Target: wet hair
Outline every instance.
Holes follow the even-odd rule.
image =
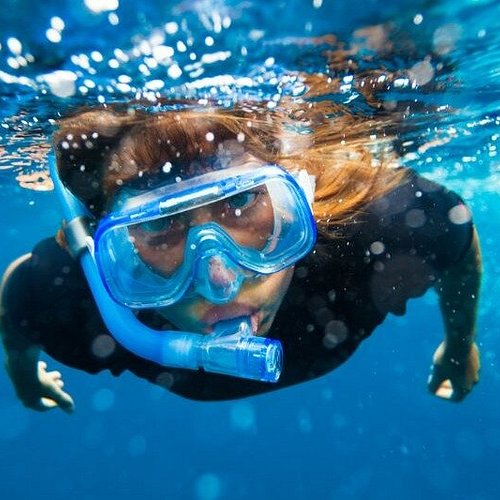
[[[279,164],[291,171],[305,169],[316,178],[316,192],[313,210],[320,230],[325,230],[355,216],[369,202],[382,196],[403,180],[404,170],[394,168],[394,159],[390,151],[390,138],[384,138],[383,125],[372,118],[355,117],[341,106],[330,103],[318,103],[314,106],[293,104],[270,111],[264,104],[242,103],[230,109],[209,106],[201,107],[194,104],[184,109],[150,111],[134,106],[87,109],[61,120],[53,139],[60,177],[73,193],[82,200],[97,217],[104,215],[109,201],[121,186],[130,184],[146,189],[165,177],[184,173],[194,162],[202,166],[215,157],[221,162],[235,154],[250,154],[265,162]],[[381,133],[374,139],[377,129]]]

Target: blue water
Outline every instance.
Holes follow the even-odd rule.
[[[500,220],[498,140],[500,136],[500,8],[495,0],[425,1],[251,1],[103,1],[111,10],[99,13],[90,11],[98,2],[4,0],[0,5],[0,225],[3,235],[0,251],[0,273],[17,255],[30,250],[34,243],[57,230],[59,216],[51,187],[38,179],[47,169],[43,158],[54,119],[76,106],[118,101],[157,90],[168,96],[213,97],[226,106],[238,98],[273,99],[301,98],[301,87],[286,75],[326,71],[324,43],[312,43],[312,38],[333,33],[348,47],[358,40],[357,29],[384,23],[392,25],[396,42],[393,53],[384,57],[365,45],[353,58],[361,68],[388,72],[413,68],[421,82],[429,77],[422,68],[445,68],[430,75],[430,86],[391,86],[378,96],[387,105],[396,100],[407,103],[408,110],[398,138],[404,163],[458,191],[472,207],[483,245],[485,273],[478,334],[482,353],[481,382],[464,403],[456,405],[432,398],[425,389],[431,357],[443,334],[435,298],[431,293],[410,304],[406,317],[390,317],[344,366],[322,379],[272,394],[228,403],[199,403],[183,400],[132,376],[87,375],[47,360],[63,372],[67,390],[75,397],[77,412],[70,417],[57,411],[41,414],[24,409],[17,401],[6,375],[0,375],[0,498],[98,500],[111,498],[186,499],[439,499],[491,500],[500,498],[497,469],[500,463],[500,373],[498,369],[500,309],[498,226]],[[318,97],[344,103],[356,113],[370,112],[362,97],[347,86],[342,93]],[[155,65],[150,53],[155,44],[174,48],[162,64]],[[43,75],[55,75],[60,87]],[[29,186],[21,182],[34,173]],[[336,76],[350,76],[346,68]],[[435,140],[434,148],[421,147]],[[155,57],[162,61],[164,48]]]

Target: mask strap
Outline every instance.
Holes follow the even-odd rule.
[[[305,169],[302,169],[292,174],[295,179],[305,194],[305,195],[310,207],[313,205],[316,185],[316,178],[314,175],[310,175]]]

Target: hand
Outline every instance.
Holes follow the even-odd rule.
[[[432,372],[428,380],[428,389],[438,397],[448,400],[458,402],[463,400],[469,393],[475,384],[479,381],[480,359],[479,351],[476,343],[472,343],[469,351],[463,359],[458,359],[449,352],[447,350],[445,342],[442,342],[434,353]]]
[[[37,368],[37,379],[33,381],[25,381],[15,384],[18,397],[22,401],[25,406],[38,411],[45,411],[56,408],[59,408],[68,413],[72,413],[75,407],[72,397],[67,393],[62,390],[64,384],[59,371],[54,371],[48,372],[46,363],[42,361],[38,361]]]

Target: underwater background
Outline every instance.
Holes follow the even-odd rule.
[[[149,0],[1,0],[0,17],[0,273],[15,258],[58,229],[60,215],[47,173],[45,157],[55,120],[75,107],[144,97],[154,102],[156,95],[212,99],[227,106],[241,98],[265,100],[271,108],[288,99],[332,100],[366,117],[376,111],[355,88],[355,79],[364,71],[379,71],[381,87],[376,97],[387,111],[396,106],[406,111],[396,143],[401,162],[457,191],[470,204],[482,240],[485,271],[478,334],[482,357],[481,381],[461,405],[433,398],[425,389],[431,358],[444,333],[433,293],[410,303],[405,317],[390,317],[347,363],[324,378],[281,391],[234,402],[202,403],[181,399],[128,374],[115,378],[107,373],[93,376],[65,367],[45,357],[50,367],[62,370],[68,392],[74,396],[77,409],[71,417],[58,411],[41,414],[26,409],[18,402],[5,372],[0,375],[0,499],[199,499],[438,499],[492,500],[500,498],[500,374],[499,370],[500,274],[498,225],[500,221],[500,163],[496,149],[500,133],[500,3],[494,0],[369,0],[354,2],[343,0],[187,0],[182,2]],[[333,92],[312,97],[297,78],[298,74],[329,74],[341,83]],[[384,75],[396,75],[386,86]]]

